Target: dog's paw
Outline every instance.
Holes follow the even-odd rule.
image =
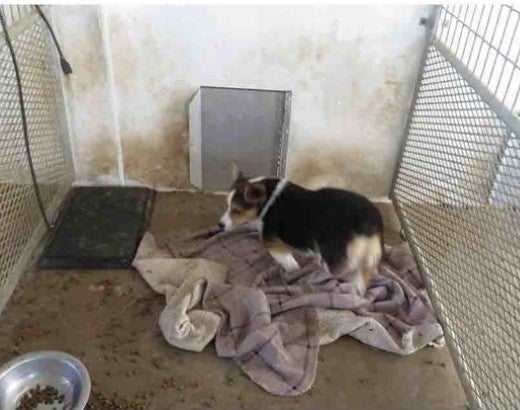
[[[284,252],[270,251],[270,253],[273,258],[286,272],[291,272],[301,268],[298,263],[290,252]]]
[[[367,285],[361,273],[356,273],[350,282],[353,290],[355,294],[362,298],[366,296],[365,295],[367,290]]]
[[[288,260],[282,266],[285,271],[288,272],[292,272],[297,270],[301,268],[300,267],[297,261],[293,258]]]

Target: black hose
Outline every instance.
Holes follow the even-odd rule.
[[[31,153],[28,132],[27,121],[23,95],[20,73],[15,53],[8,31],[5,19],[3,8],[0,7],[0,21],[4,34],[6,43],[10,53],[14,68],[18,91],[23,132],[27,157],[29,165],[32,182],[39,209],[48,231],[52,230],[52,227],[47,217],[44,206],[42,201],[34,167]]]
[[[58,41],[56,37],[53,29],[39,5],[35,5],[35,8],[47,27],[50,33],[59,55],[62,70],[65,75],[72,74],[73,72],[71,66],[67,60],[65,59]]]

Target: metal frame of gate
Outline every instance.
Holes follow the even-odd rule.
[[[424,278],[436,312],[445,330],[447,342],[472,408],[513,409],[520,405],[520,121],[520,30],[520,8],[509,5],[454,5],[438,7],[432,24],[405,132],[405,137],[391,191],[391,196]]]
[[[33,6],[4,6],[2,8],[19,67],[27,120],[28,136],[37,185],[47,218],[52,221],[57,215],[58,209],[72,183],[74,175],[68,138],[62,90],[60,84],[59,59],[51,42],[49,32]],[[13,62],[7,46],[6,39],[2,31],[0,41],[0,311],[3,309],[45,232],[45,226],[37,201],[30,171],[24,139],[20,102]]]

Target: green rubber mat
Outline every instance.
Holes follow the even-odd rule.
[[[143,234],[148,228],[154,203],[155,191],[146,188],[104,187],[75,187],[70,192],[61,215],[44,252],[39,262],[39,268],[66,268],[73,269],[90,268],[94,269],[115,268],[126,268],[130,267]]]

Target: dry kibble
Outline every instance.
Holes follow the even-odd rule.
[[[16,406],[16,410],[29,410],[36,409],[39,404],[46,404],[50,405],[58,403],[61,404],[64,400],[64,395],[59,392],[58,390],[51,386],[46,386],[42,389],[39,384],[34,388],[32,388],[27,392],[23,394],[17,407]]]

